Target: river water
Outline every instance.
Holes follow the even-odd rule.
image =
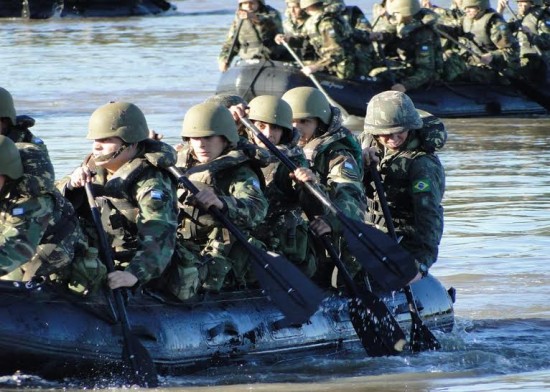
[[[446,225],[439,260],[431,271],[447,286],[457,289],[456,328],[451,334],[439,337],[443,345],[442,351],[394,358],[368,359],[360,352],[339,360],[302,358],[268,367],[255,364],[163,379],[163,387],[172,391],[376,391],[541,391],[550,387],[550,218],[550,118],[462,119],[446,120],[450,139],[440,155],[447,172],[447,189],[444,201]],[[235,1],[175,1],[178,11],[171,15],[159,17],[81,20],[56,18],[45,21],[0,20],[0,85],[12,92],[19,114],[30,114],[38,121],[33,131],[46,141],[59,178],[79,164],[92,145],[85,139],[88,118],[94,109],[110,100],[134,101],[145,113],[151,128],[165,134],[165,141],[176,144],[185,111],[214,92],[219,75],[216,58],[232,18]],[[37,379],[30,374],[0,378],[2,387],[77,388],[74,382],[54,383]],[[282,11],[284,4],[282,0],[271,0],[270,4]],[[368,13],[373,2],[356,1]]]

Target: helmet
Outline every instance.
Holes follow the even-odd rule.
[[[520,2],[530,2],[535,6],[541,6],[543,5],[543,1],[541,0],[515,0],[519,3]]]
[[[89,122],[89,128],[87,136],[88,139],[101,139],[111,137],[118,137],[126,143],[131,144],[139,142],[148,138],[149,134],[148,126],[144,115],[140,109],[135,105],[131,103],[121,102],[111,102],[96,109],[91,116]]]
[[[300,119],[316,117],[320,119],[324,124],[328,125],[332,115],[331,107],[327,99],[321,91],[312,87],[296,87],[286,92],[282,97],[290,106],[292,109],[294,119]]]
[[[184,116],[181,137],[195,137],[224,136],[232,145],[236,145],[239,139],[235,122],[231,113],[227,108],[213,103],[201,103],[190,108]]]
[[[248,103],[241,97],[237,95],[227,94],[217,94],[207,98],[203,103],[213,103],[224,106],[227,108],[237,105],[242,104],[248,107]]]
[[[20,178],[23,174],[23,167],[21,157],[18,149],[13,141],[9,138],[0,134],[0,175],[4,175],[12,179],[16,179]]]
[[[0,118],[5,117],[11,119],[12,125],[16,125],[16,112],[12,96],[6,89],[0,87]]]
[[[242,3],[252,1],[250,0],[239,0],[238,3],[240,4]],[[265,6],[265,0],[259,0],[258,1],[260,4],[264,4]]]
[[[249,106],[250,110],[248,116],[252,120],[261,121],[269,124],[273,124],[289,130],[293,128],[292,124],[293,116],[292,110],[289,104],[285,101],[275,96],[263,95],[264,96],[259,96],[250,101]]]
[[[374,96],[367,105],[367,110],[364,122],[364,131],[373,135],[387,135],[413,129],[419,129],[423,127],[423,122],[412,101],[406,94],[396,91],[385,91]]]
[[[394,0],[389,3],[389,14],[398,13],[404,17],[417,15],[416,14],[422,9],[418,0]]]
[[[303,9],[316,4],[321,3],[324,1],[322,0],[300,0],[300,8]]]
[[[481,10],[486,10],[490,8],[490,0],[463,0],[462,3],[462,8],[465,9],[469,7],[476,7],[480,9]]]

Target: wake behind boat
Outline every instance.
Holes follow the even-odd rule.
[[[221,294],[205,300],[188,303],[174,302],[147,292],[131,299],[127,307],[133,332],[149,352],[159,374],[184,375],[196,369],[252,361],[269,362],[307,355],[342,354],[351,349],[362,349],[349,316],[346,297],[328,293],[317,312],[304,325],[285,325],[283,314],[259,291],[241,291]],[[122,333],[114,315],[112,302],[107,298],[88,299],[45,285],[36,285],[17,282],[0,281],[0,375],[9,375],[17,371],[52,379],[71,377],[85,379],[116,376],[122,369]],[[436,278],[430,275],[412,286],[417,306],[426,326],[434,330],[449,332],[454,324],[454,289],[447,291]],[[379,294],[406,333],[410,330],[411,320],[404,292]]]
[[[548,114],[545,108],[511,85],[447,84],[435,83],[424,88],[407,92],[417,108],[429,112],[438,117],[453,118],[495,116],[523,116]],[[240,60],[220,77],[216,93],[226,93],[239,95],[248,100],[260,95],[274,95],[279,97],[292,88],[300,86],[314,86],[310,79],[291,63],[266,60]],[[327,74],[317,73],[315,75],[329,96],[352,115],[364,117],[367,104],[371,97],[390,88],[387,84],[377,80],[343,80]],[[550,86],[548,80],[535,92],[550,103]]]

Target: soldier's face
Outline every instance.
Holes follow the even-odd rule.
[[[480,10],[479,7],[466,7],[465,10],[465,14],[467,18],[473,19],[476,17]]]
[[[277,125],[263,122],[259,121],[254,121],[254,124],[263,135],[271,141],[274,145],[278,145],[280,143],[283,133],[283,128]],[[267,148],[255,135],[254,140],[255,144],[263,148]]]
[[[299,144],[302,145],[306,144],[313,136],[316,130],[319,125],[319,120],[316,118],[307,118],[303,119],[293,119],[293,126],[298,129],[300,135],[300,139]]]
[[[388,135],[378,135],[377,140],[384,146],[392,150],[395,150],[402,146],[408,136],[409,132],[410,131],[406,130],[405,131]]]
[[[292,18],[294,20],[300,19],[302,11],[298,3],[291,3],[287,7]]]
[[[518,14],[522,16],[526,15],[529,11],[531,7],[531,2],[527,1],[518,1],[517,5],[518,9]]]
[[[206,163],[211,161],[219,157],[226,148],[228,144],[227,140],[224,137],[216,135],[217,136],[203,137],[194,137],[189,138],[189,143],[197,159],[201,163]]]
[[[115,137],[109,137],[111,138],[95,139],[93,144],[92,153],[94,157],[98,158],[103,156],[107,156],[116,152],[122,147],[123,143],[122,139]],[[114,172],[116,170],[130,159],[135,151],[135,146],[132,148],[128,148],[123,151],[116,157],[106,160],[96,160],[96,165],[103,167],[109,171]]]
[[[259,8],[259,4],[258,0],[252,0],[248,1],[245,1],[241,3],[240,4],[240,9],[250,12],[256,12]]]

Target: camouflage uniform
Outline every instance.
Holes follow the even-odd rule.
[[[256,14],[259,20],[257,24],[252,22],[248,19],[242,19],[236,16],[230,28],[218,59],[229,64],[236,54],[243,59],[278,59],[281,55],[282,50],[280,46],[275,43],[274,39],[276,35],[283,32],[282,21],[280,14],[277,10],[267,5],[260,4],[260,8]],[[237,29],[242,20],[242,24],[238,34],[236,44],[234,45]],[[230,53],[232,46],[234,50]]]
[[[139,284],[143,285],[160,276],[172,258],[175,246],[177,223],[177,204],[175,183],[168,173],[160,169],[176,164],[176,151],[165,143],[154,140],[144,140],[138,143],[138,149],[134,158],[127,162],[110,177],[102,167],[96,167],[92,155],[83,163],[89,168],[98,172],[93,179],[93,187],[100,210],[104,229],[107,233],[117,267],[129,272],[138,278]],[[89,216],[89,207],[85,201],[83,188],[68,189],[69,178],[64,178],[58,185],[73,203],[88,229],[91,238],[97,238],[94,224],[85,218]]]
[[[267,154],[242,138],[238,146],[208,163],[199,163],[188,146],[178,153],[177,167],[183,170],[185,175],[200,189],[211,187],[224,203],[224,214],[243,231],[250,232],[265,218],[268,206],[267,201],[262,191],[264,181],[259,166],[267,164]],[[211,215],[188,203],[190,195],[186,190],[179,190],[180,212],[178,235],[178,240],[201,257],[200,273],[203,290],[210,292],[217,292],[223,289],[244,287],[252,281],[248,269],[248,255],[226,228],[212,218]]]
[[[383,38],[385,45],[384,53],[388,61],[385,67],[376,69],[371,72],[371,76],[375,76],[390,80],[392,84],[399,83],[404,85],[407,91],[418,88],[440,79],[443,69],[443,53],[439,36],[434,29],[438,17],[433,11],[426,9],[420,9],[413,17],[412,22],[402,23],[396,26],[395,32],[384,33]]]
[[[293,20],[288,7],[285,11],[285,18],[283,21],[283,30],[286,37],[293,38],[290,42],[291,45],[298,55],[303,61],[312,61],[315,57],[315,50],[309,43],[307,40],[300,39],[304,34],[304,28],[308,15],[302,10],[300,19],[296,21]],[[286,0],[287,5],[292,4],[299,6],[299,0]],[[292,60],[292,56],[288,53],[289,58],[283,58],[286,60]]]
[[[400,244],[413,255],[421,267],[420,271],[426,273],[428,268],[437,260],[438,248],[443,232],[443,209],[441,204],[445,188],[445,176],[443,167],[434,151],[442,148],[446,141],[447,133],[443,124],[439,119],[423,111],[422,116],[415,114],[417,125],[405,124],[402,129],[392,129],[372,120],[373,116],[365,118],[365,132],[362,136],[364,147],[375,147],[380,160],[377,168],[384,182],[385,193],[397,236],[402,238]],[[369,202],[367,220],[383,231],[387,231],[381,204],[370,175],[365,174],[366,191]],[[387,149],[371,135],[388,134],[409,129],[409,136],[398,150]],[[394,97],[390,97],[375,108],[373,112],[377,112],[379,117],[394,120],[394,109],[384,115],[387,105],[400,105]],[[376,101],[375,96],[369,105]],[[395,123],[400,125],[399,117]],[[411,102],[410,107],[414,108]]]
[[[66,200],[54,186],[54,170],[45,151],[41,147],[31,143],[16,143],[23,167],[23,175],[18,179],[9,181],[0,193],[0,275],[9,274],[3,278],[18,280],[28,280],[34,275],[47,277],[61,283],[68,283],[82,291],[98,289],[105,276],[105,267],[98,261],[96,249],[89,249],[80,227],[72,205]]]

